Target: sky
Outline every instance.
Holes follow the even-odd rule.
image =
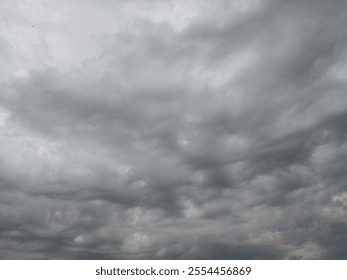
[[[347,259],[347,2],[343,0],[167,0],[98,0],[51,1],[45,0],[0,0],[0,259]]]

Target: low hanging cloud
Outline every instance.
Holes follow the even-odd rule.
[[[347,134],[347,47],[347,4],[344,0],[328,1],[303,0],[197,1],[59,1],[1,1],[0,11],[0,258],[5,259],[346,259],[347,224],[345,220],[347,207]]]

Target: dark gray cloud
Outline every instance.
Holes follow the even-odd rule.
[[[61,1],[60,6],[50,2],[17,0],[0,2],[0,258],[5,259],[346,259],[347,161],[347,85],[345,79],[347,72],[347,5],[345,1],[277,1],[265,0],[243,1],[106,1]]]

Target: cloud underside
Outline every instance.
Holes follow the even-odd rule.
[[[344,0],[330,1],[307,0],[279,1],[262,0],[256,1],[106,1],[61,1],[60,7],[50,1],[3,1],[0,5],[0,128],[0,258],[5,259],[347,259],[347,140],[347,47],[347,4]]]

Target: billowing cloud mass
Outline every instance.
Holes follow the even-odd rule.
[[[0,258],[5,259],[347,259],[347,1],[287,0],[169,0],[95,1],[1,0],[0,8]]]

